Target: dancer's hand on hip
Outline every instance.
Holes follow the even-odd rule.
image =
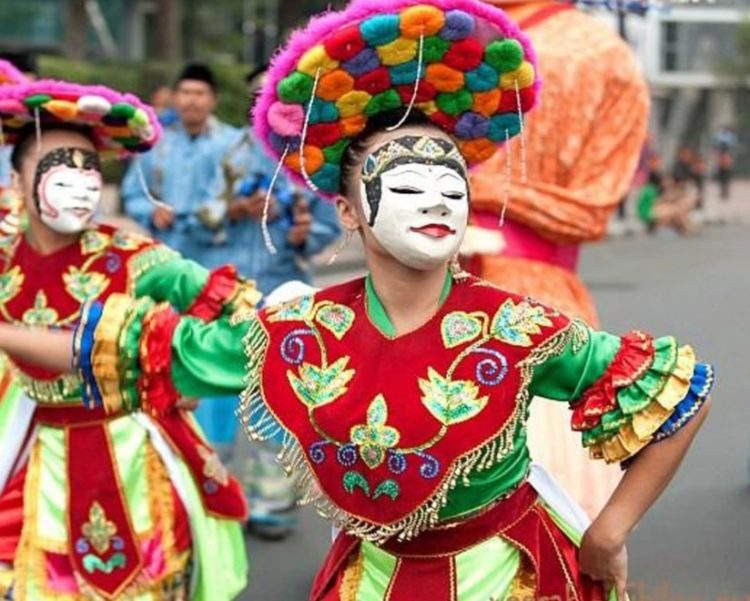
[[[580,549],[579,558],[581,571],[594,580],[602,582],[607,590],[616,590],[618,601],[627,601],[626,591],[628,572],[628,565],[627,552],[624,538],[613,534],[607,526],[596,520],[584,535]]]

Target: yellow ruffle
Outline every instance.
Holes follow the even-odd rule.
[[[633,456],[650,443],[654,435],[673,413],[675,408],[685,397],[689,390],[696,362],[695,353],[690,346],[679,347],[676,363],[664,386],[652,399],[648,406],[633,415],[631,421],[624,425],[616,435],[609,439],[590,447],[591,458],[603,459],[608,463],[619,462]]]
[[[124,408],[123,397],[121,393],[120,373],[120,353],[119,340],[121,331],[127,315],[132,307],[132,299],[126,295],[114,294],[109,297],[105,303],[102,316],[94,334],[94,344],[92,356],[93,373],[100,391],[105,409],[109,413],[116,413]]]
[[[258,290],[254,281],[248,280],[241,283],[238,287],[236,292],[229,301],[230,308],[232,316],[247,314],[254,312],[258,304],[262,298],[262,293]]]

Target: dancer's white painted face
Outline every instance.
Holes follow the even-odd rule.
[[[468,222],[469,196],[464,164],[455,146],[447,140],[425,137],[404,136],[388,143],[374,151],[365,159],[361,188],[364,214],[374,237],[386,251],[403,264],[415,269],[428,270],[444,265],[457,253]]]
[[[90,222],[101,201],[102,191],[102,177],[98,167],[98,160],[92,159],[93,152],[75,148],[61,148],[48,153],[39,163],[37,168],[35,193],[41,220],[50,228],[62,234],[73,234],[83,231]]]

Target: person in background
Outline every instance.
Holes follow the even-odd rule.
[[[734,149],[737,144],[737,136],[733,129],[727,125],[723,125],[717,132],[714,137],[713,142],[716,154],[716,160],[717,166],[716,177],[720,187],[720,196],[722,200],[727,201],[730,197],[730,191],[733,163],[733,153]]]
[[[154,149],[130,165],[122,184],[121,192],[124,212],[148,230],[153,236],[187,257],[209,268],[215,268],[232,260],[231,254],[221,230],[216,228],[215,208],[222,205],[217,199],[217,192],[211,188],[219,165],[228,151],[238,140],[241,134],[240,130],[219,120],[214,114],[217,104],[217,92],[214,74],[206,65],[190,64],[183,69],[175,84],[173,101],[180,120],[165,129],[164,135]],[[172,206],[171,210],[161,207],[155,208],[148,198],[149,194]]]
[[[705,160],[701,154],[697,152],[695,152],[691,167],[691,179],[695,186],[697,196],[696,203],[696,210],[700,211],[704,209],[705,201],[705,186],[706,164]]]
[[[215,189],[224,189],[228,204],[227,246],[232,249],[232,260],[241,276],[254,280],[259,289],[267,294],[284,283],[295,280],[309,283],[311,279],[310,259],[336,240],[341,233],[334,205],[304,191],[283,176],[277,177],[270,196],[268,231],[276,253],[268,252],[261,225],[264,203],[276,166],[249,126],[244,129],[240,143],[231,148],[218,169]],[[250,532],[267,539],[281,539],[293,532],[296,522],[295,507],[296,495],[293,485],[274,458],[281,446],[281,437],[264,445],[248,445],[244,436],[237,436],[237,422],[225,418],[238,405],[235,396],[225,400],[201,403],[195,413],[213,444],[225,449],[238,445],[226,459],[231,459],[230,466],[243,482],[251,507],[248,525]],[[254,70],[246,78],[251,105],[250,114],[255,95],[265,78],[265,67]]]
[[[174,125],[179,119],[179,115],[174,106],[173,99],[173,89],[166,85],[159,85],[152,93],[150,97],[150,103],[157,115],[162,126],[167,127]]]
[[[675,181],[680,182],[691,180],[695,155],[691,147],[683,146],[679,151],[672,175]]]
[[[670,227],[682,235],[694,235],[697,231],[697,227],[691,216],[697,205],[698,193],[691,179],[679,181],[675,177],[663,176],[660,171],[655,170],[650,173],[648,182],[640,191],[638,202],[638,217],[646,226],[649,233],[655,233],[659,227]]]

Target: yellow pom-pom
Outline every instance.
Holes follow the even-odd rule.
[[[418,44],[417,40],[400,37],[392,42],[381,46],[377,48],[377,52],[383,64],[389,66],[399,65],[410,61],[416,58],[418,49]]]
[[[362,91],[354,90],[340,97],[336,103],[336,105],[339,111],[340,117],[344,118],[356,116],[362,114],[372,97],[369,93]]]
[[[500,88],[506,90],[515,89],[517,80],[519,89],[520,89],[532,86],[535,80],[535,73],[533,65],[528,62],[524,62],[518,69],[512,72],[501,75],[500,80]]]
[[[426,102],[416,104],[416,107],[421,111],[428,116],[436,112],[437,112],[438,108],[434,100]]]
[[[339,66],[339,62],[331,58],[327,53],[323,45],[319,45],[314,47],[305,53],[300,60],[298,65],[297,70],[310,76],[315,77],[319,69],[322,75],[335,69]]]

